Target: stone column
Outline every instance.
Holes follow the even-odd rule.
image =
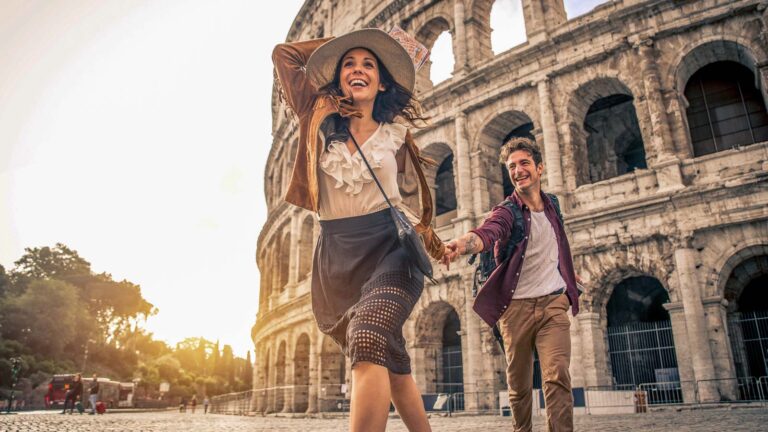
[[[663,304],[663,306],[669,313],[672,330],[679,377],[681,384],[682,393],[684,403],[696,403],[696,393],[695,378],[693,368],[691,364],[691,355],[687,331],[685,312],[681,302]]]
[[[684,187],[680,167],[680,162],[675,153],[675,148],[661,86],[656,59],[658,53],[654,47],[652,39],[645,39],[636,44],[637,49],[640,56],[644,90],[650,118],[652,136],[650,145],[653,158],[651,165],[656,171],[660,191],[678,190]]]
[[[699,398],[701,402],[718,402],[720,398],[715,381],[709,381],[717,378],[714,369],[712,351],[710,346],[701,295],[696,275],[697,271],[696,264],[696,252],[691,245],[691,236],[679,239],[674,255],[676,271],[679,281],[679,285],[685,318],[694,376],[697,382]]]
[[[545,40],[548,34],[559,26],[567,21],[563,0],[523,0],[522,5],[525,23],[527,37],[530,44],[534,44]]]
[[[288,286],[291,290],[290,297],[293,297],[293,288],[297,285],[299,278],[300,241],[301,231],[301,216],[300,211],[298,208],[291,212],[290,231],[290,255],[289,275]]]
[[[584,375],[583,347],[581,335],[580,320],[569,313],[568,316],[570,321],[571,357],[569,370],[571,377],[572,388],[586,387],[585,374]]]
[[[455,40],[454,48],[455,55],[454,76],[456,76],[467,71],[467,48],[465,22],[465,6],[463,0],[454,0],[454,20],[455,30],[454,34]]]
[[[537,84],[541,122],[541,127],[543,134],[543,144],[545,156],[547,182],[548,192],[561,196],[564,192],[563,183],[563,169],[561,163],[561,155],[555,118],[549,87],[549,80],[545,78]]]
[[[473,204],[472,183],[470,164],[470,145],[466,135],[466,113],[460,112],[456,115],[454,124],[455,128],[456,156],[455,158],[456,168],[456,173],[455,178],[457,182],[456,188],[458,205],[457,218],[454,223],[469,220],[470,224],[473,216]],[[472,228],[462,226],[460,235]],[[464,225],[460,223],[456,225]]]
[[[320,356],[318,352],[317,342],[310,342],[309,363],[309,377],[308,382],[309,386],[308,391],[308,404],[307,413],[314,413],[318,412],[318,398],[320,383],[320,376],[319,372],[320,366]]]
[[[277,390],[283,392],[284,401],[281,413],[292,413],[296,410],[294,404],[295,398],[295,392],[297,391],[295,379],[295,370],[296,366],[295,359],[295,344],[292,348],[289,344],[286,344],[285,371],[284,389]],[[293,335],[289,335],[288,341],[295,341]],[[291,351],[294,355],[290,355]]]
[[[731,346],[727,323],[727,309],[728,301],[718,296],[703,299],[704,311],[713,359],[716,376],[720,379],[718,388],[723,398],[730,400],[738,400],[738,383],[736,379],[730,379],[738,376],[736,371],[731,353]]]
[[[464,367],[463,375],[464,377],[465,391],[478,391],[478,382],[481,378],[484,360],[481,350],[481,325],[485,325],[472,308],[474,298],[472,296],[473,273],[464,273],[461,278],[461,288],[465,294],[465,309],[464,313],[465,319],[465,323],[462,329],[466,331],[462,349],[466,349],[467,355],[467,363]]]
[[[583,375],[584,386],[611,386],[613,382],[608,360],[608,352],[604,327],[601,322],[599,313],[585,311],[581,311],[575,318],[579,323],[579,327],[581,331],[581,348]]]

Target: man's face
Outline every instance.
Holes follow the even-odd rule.
[[[516,150],[509,155],[506,164],[510,178],[515,188],[522,192],[536,191],[540,190],[541,185],[540,180],[544,168],[543,163],[536,165],[532,156],[528,151],[522,150]]]

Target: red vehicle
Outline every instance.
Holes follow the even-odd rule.
[[[45,396],[45,404],[46,408],[63,407],[66,393],[69,389],[74,381],[74,374],[60,374],[58,375],[54,375],[48,386],[48,391]]]

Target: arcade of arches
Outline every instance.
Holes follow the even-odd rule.
[[[494,0],[391,0],[357,10],[335,10],[344,2],[309,0],[288,35],[291,40],[342,33],[362,24],[385,28],[398,24],[430,47],[439,39],[450,40],[453,74],[442,83],[433,82],[429,65],[418,73],[418,95],[431,118],[428,126],[412,131],[422,155],[437,163],[424,169],[434,200],[436,233],[447,241],[481,223],[491,208],[514,190],[498,157],[499,148],[512,136],[530,136],[541,148],[545,165],[543,189],[559,196],[577,273],[588,282],[579,314],[571,319],[572,358],[571,374],[574,387],[634,388],[664,383],[674,401],[731,401],[745,397],[736,384],[768,375],[768,48],[768,11],[759,0],[739,0],[740,7],[720,16],[714,12],[732,3],[727,0],[692,0],[683,7],[700,12],[680,16],[680,2],[619,0],[602,5],[583,16],[568,21],[561,0],[522,0],[527,41],[493,54],[490,21]],[[254,409],[260,412],[311,412],[344,410],[351,386],[350,366],[333,342],[321,334],[314,324],[310,303],[311,259],[319,229],[315,215],[281,202],[296,150],[297,130],[278,97],[274,99],[274,142],[265,177],[269,215],[259,237],[256,259],[261,272],[259,310],[252,334],[255,345]],[[447,270],[435,265],[437,284],[428,284],[404,330],[416,382],[423,393],[496,394],[505,388],[504,359],[489,329],[472,310],[473,268],[460,261]],[[456,407],[467,410],[494,406],[493,396],[476,398]]]

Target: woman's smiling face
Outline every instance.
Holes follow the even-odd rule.
[[[374,101],[379,91],[383,91],[384,88],[380,81],[379,67],[376,57],[369,51],[363,48],[355,48],[344,54],[340,64],[339,83],[341,89],[345,96],[351,97],[354,104]]]

